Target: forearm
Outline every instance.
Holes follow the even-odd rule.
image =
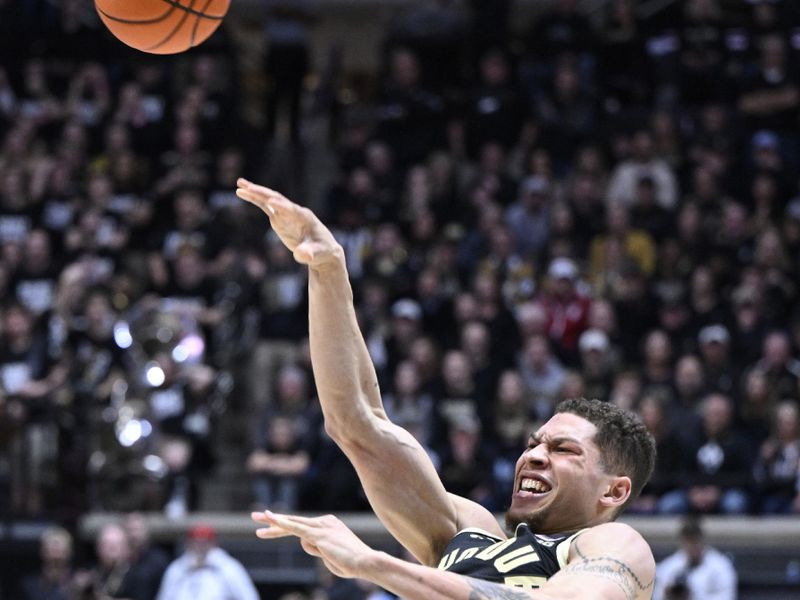
[[[374,552],[361,565],[359,577],[370,581],[406,600],[552,600],[553,597],[538,590],[526,590],[496,583],[492,583],[404,561],[382,552]]]
[[[373,415],[384,416],[375,371],[365,343],[359,329],[353,304],[353,296],[342,253],[340,258],[327,264],[321,269],[310,269],[309,280],[309,324],[311,357],[321,405],[328,430],[333,433],[346,433],[345,429],[355,431]]]

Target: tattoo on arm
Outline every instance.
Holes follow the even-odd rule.
[[[514,589],[508,586],[469,578],[470,590],[469,600],[530,600],[530,597],[525,593]]]
[[[616,583],[623,591],[627,600],[634,600],[639,592],[645,591],[653,585],[652,581],[644,586],[635,572],[625,563],[617,559],[608,556],[588,557],[582,553],[576,538],[575,543],[575,549],[580,561],[567,565],[564,572],[589,573],[603,577]]]

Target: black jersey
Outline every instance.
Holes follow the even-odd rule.
[[[581,532],[574,532],[552,535],[533,534],[525,523],[518,525],[514,536],[505,540],[482,530],[469,528],[461,531],[450,541],[438,566],[439,569],[473,577],[487,581],[525,588],[537,588],[566,565],[571,541]]]

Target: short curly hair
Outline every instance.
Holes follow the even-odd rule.
[[[655,440],[635,413],[621,408],[613,404],[595,399],[574,398],[561,401],[556,408],[555,413],[571,413],[583,418],[595,425],[597,431],[594,440],[599,449],[604,469],[608,473],[627,476],[631,479],[631,493],[628,499],[618,512],[622,512],[632,501],[636,499],[652,474],[655,465],[656,455]]]

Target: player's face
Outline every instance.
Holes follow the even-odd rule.
[[[603,471],[598,448],[593,440],[597,430],[593,424],[579,416],[569,413],[558,413],[531,436],[528,447],[517,461],[511,505],[506,516],[506,524],[511,530],[521,523],[527,523],[536,533],[553,533],[570,531],[597,524],[605,520],[601,513],[602,506],[600,500],[606,492],[613,477]]]

